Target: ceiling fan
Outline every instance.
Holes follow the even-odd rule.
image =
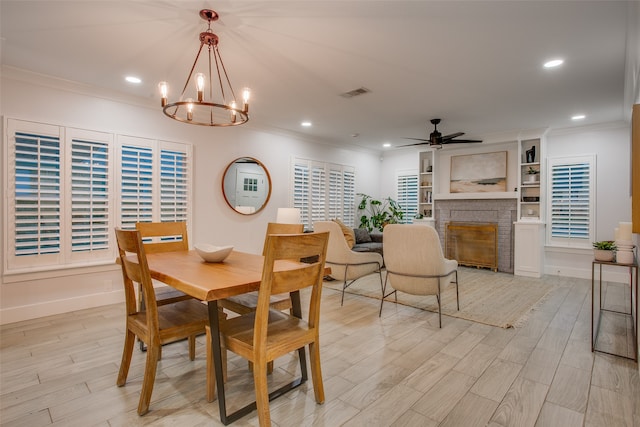
[[[431,147],[441,148],[442,144],[465,143],[481,143],[481,140],[472,140],[454,139],[465,134],[463,132],[459,132],[443,136],[437,129],[437,125],[441,122],[441,119],[431,119],[430,121],[434,126],[434,131],[430,133],[429,139],[415,138],[405,138],[424,142],[422,142],[413,144],[403,145],[406,146],[423,145],[428,143]]]

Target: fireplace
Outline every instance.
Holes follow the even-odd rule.
[[[513,198],[499,198],[497,199],[437,199],[434,206],[435,226],[441,240],[442,247],[446,248],[447,243],[445,239],[447,232],[447,227],[449,223],[479,224],[495,224],[497,228],[497,271],[513,273],[514,269],[513,260],[514,235],[513,230],[513,224],[517,219],[517,200]]]
[[[489,268],[496,272],[498,268],[498,243],[497,238],[498,226],[494,223],[476,223],[450,222],[446,225],[445,240],[445,257],[451,259],[457,260],[460,265]]]

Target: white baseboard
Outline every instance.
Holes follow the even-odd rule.
[[[60,314],[95,307],[124,302],[124,290],[113,291],[89,295],[73,298],[42,302],[42,303],[7,308],[0,310],[0,325],[38,318],[46,316]]]

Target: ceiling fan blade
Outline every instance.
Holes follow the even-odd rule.
[[[458,140],[452,139],[454,140],[443,140],[442,144],[446,144],[465,143],[480,143],[483,141],[479,140]]]
[[[459,132],[451,134],[443,136],[442,135],[442,140],[448,140],[464,135],[464,132]]]
[[[429,145],[431,144],[430,141],[426,140],[422,140],[420,140],[425,142],[423,142],[410,144],[397,146],[398,148],[401,147],[405,147],[423,145]],[[413,138],[408,138],[406,139],[412,139],[419,140],[421,139]]]
[[[415,140],[419,141],[430,142],[430,139],[417,138],[407,137],[403,138],[406,139]]]

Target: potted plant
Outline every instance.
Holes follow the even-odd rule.
[[[614,241],[599,241],[593,243],[594,251],[594,259],[598,261],[603,261],[610,262],[614,260],[615,252],[617,248]]]
[[[370,232],[375,228],[381,232],[385,225],[391,223],[397,223],[402,220],[404,214],[401,207],[396,201],[389,197],[382,200],[375,199],[368,195],[362,193],[358,193],[362,198],[358,206],[358,211],[363,212],[360,218],[360,223],[359,227],[366,229]]]
[[[532,167],[529,167],[528,171],[527,169],[527,173],[528,177],[527,182],[536,182],[537,180],[537,174],[539,174],[539,170],[536,169]]]

